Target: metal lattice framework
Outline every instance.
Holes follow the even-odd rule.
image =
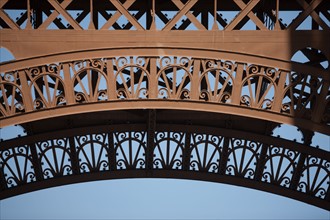
[[[164,1],[112,0],[94,1],[60,0],[0,0],[0,45],[12,52],[17,60],[0,63],[0,127],[20,125],[27,131],[26,136],[0,142],[0,199],[40,189],[72,183],[104,179],[147,177],[185,178],[219,182],[249,187],[282,195],[330,210],[330,152],[310,146],[315,132],[330,135],[330,74],[329,70],[330,48],[328,42],[330,38],[330,2],[325,0],[268,1],[264,0],[168,0]],[[303,136],[302,144],[277,137],[273,137],[272,133],[281,123],[299,127]],[[291,14],[295,14],[295,19],[286,19]],[[295,60],[297,54],[305,59]]]

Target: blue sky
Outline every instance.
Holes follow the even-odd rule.
[[[165,179],[129,179],[125,180],[119,180],[101,181],[76,184],[42,190],[7,199],[1,201],[1,219],[329,219],[329,212],[301,202],[276,195],[246,188],[216,183],[198,181]]]

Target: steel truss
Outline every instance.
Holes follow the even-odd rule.
[[[162,1],[148,0],[142,2],[137,0],[87,0],[83,1],[77,0],[28,0],[24,1],[2,0],[0,6],[1,10],[0,17],[0,23],[1,27],[15,30],[24,29],[32,29],[45,30],[51,27],[52,29],[85,30],[157,30],[165,31],[172,30],[189,30],[193,29],[202,31],[205,30],[223,30],[228,31],[245,29],[245,23],[252,22],[258,30],[262,31],[269,30],[287,30],[292,31],[298,29],[299,27],[309,15],[313,18],[313,22],[311,29],[320,30],[329,30],[329,2],[322,0],[298,0],[294,1],[278,0],[269,1],[265,0],[255,0],[251,1],[235,0],[166,0]],[[301,13],[294,19],[286,21],[282,20],[278,13],[288,11],[297,11]],[[225,13],[229,11],[236,15],[233,19]],[[11,10],[20,10],[19,14],[10,14]],[[89,22],[83,21],[90,16]]]
[[[85,1],[77,0],[0,0],[0,46],[9,49],[17,60],[0,63],[0,128],[18,124],[26,130],[26,136],[0,142],[0,199],[54,186],[97,180],[123,178],[181,178],[220,182],[262,190],[296,199],[326,209],[330,210],[330,152],[310,146],[315,132],[330,135],[330,75],[329,71],[330,49],[328,42],[330,38],[330,2],[325,0],[298,0],[294,1],[278,0],[166,0],[162,1],[116,0]],[[302,144],[272,136],[272,131],[281,124],[288,124],[299,128],[303,136]],[[296,19],[285,20],[284,14],[289,12],[297,13]],[[305,61],[297,61],[294,57],[298,54],[305,57]]]

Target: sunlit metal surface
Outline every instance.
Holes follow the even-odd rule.
[[[63,0],[28,1],[0,0],[0,46],[12,52],[16,60],[0,63],[0,128],[18,124],[26,130],[26,136],[0,142],[0,197],[4,198],[44,188],[66,184],[103,179],[150,177],[184,178],[220,182],[254,188],[282,195],[330,210],[330,152],[310,146],[315,132],[330,135],[330,113],[329,70],[330,48],[328,42],[330,38],[330,2],[323,0],[270,1],[258,0],[245,1],[241,0],[175,0],[159,1],[115,0],[93,1]],[[280,123],[298,127],[303,135],[302,144],[271,136],[273,131]],[[290,12],[295,18],[288,18]]]

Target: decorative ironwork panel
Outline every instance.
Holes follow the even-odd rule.
[[[61,66],[57,64],[48,64],[50,65],[40,66],[28,69],[25,70],[28,81],[31,94],[31,99],[33,102],[34,109],[38,110],[39,109],[50,108],[63,105],[66,105],[63,77],[61,70]]]
[[[228,151],[229,151],[228,161],[226,170],[226,174],[228,175],[241,176],[245,178],[253,179],[255,174],[256,166],[258,159],[258,155],[260,154],[262,143],[257,142],[257,141],[241,139],[234,138],[230,138]]]
[[[169,170],[174,169],[182,169],[182,162],[183,152],[185,137],[186,134],[182,132],[175,132],[166,131],[162,132],[156,132],[155,135],[155,141],[153,167],[155,169],[165,169]]]
[[[24,112],[25,110],[23,95],[22,89],[20,83],[19,75],[18,71],[14,71],[16,72],[1,73],[0,78],[0,87],[1,91],[0,100],[1,103],[0,108],[0,117],[4,117],[15,114]]]
[[[304,163],[303,169],[298,186],[298,190],[312,196],[317,197],[324,199],[325,199],[329,186],[330,180],[330,161],[315,157],[311,155],[306,158],[306,159]]]
[[[114,143],[116,155],[116,159],[117,169],[145,169],[146,137],[146,132],[142,131],[140,132],[136,131],[134,132],[114,132]]]
[[[77,103],[86,102],[94,102],[106,100],[108,99],[107,84],[107,80],[105,63],[103,59],[96,59],[94,60],[87,60],[74,62],[70,64],[70,73],[74,76],[70,76],[73,78],[73,85],[72,85],[74,92],[75,100]]]
[[[277,146],[269,146],[268,148],[265,165],[263,173],[263,181],[276,184],[276,185],[280,185],[284,187],[289,187],[292,180],[292,177],[297,166],[298,161],[300,153],[292,150]]]
[[[10,188],[19,186],[36,181],[36,176],[34,170],[32,159],[31,151],[29,145],[23,145],[21,146],[15,147],[8,149],[0,151],[0,166],[3,172],[7,187]]]
[[[121,57],[113,60],[114,66],[113,68],[115,73],[116,81],[116,85],[117,97],[120,99],[129,99],[148,98],[149,73],[147,67],[149,64],[149,58],[139,57],[130,57]]]
[[[40,162],[44,178],[53,178],[72,174],[72,170],[70,158],[70,149],[69,142],[68,138],[63,138],[61,139],[55,139],[42,141],[35,144],[37,150],[38,158]]]
[[[235,71],[237,67],[236,64],[229,61],[213,60],[202,60],[202,68],[203,72],[201,73],[200,80],[200,99],[207,101],[225,103],[231,103],[230,99],[232,95],[234,80],[235,82]]]
[[[191,149],[190,170],[195,170],[201,172],[210,172],[215,173],[219,172],[222,146],[223,148],[224,137],[219,136],[215,135],[203,134],[193,134],[191,141]]]
[[[193,60],[187,57],[170,57],[166,56],[168,57],[163,57],[159,59],[159,71],[157,75],[158,77],[158,98],[179,99],[189,99],[190,97],[192,75],[191,77],[192,68],[192,64]]]
[[[247,106],[260,109],[271,109],[273,104],[274,94],[276,94],[275,89],[281,89],[276,86],[277,82],[281,73],[280,71],[273,68],[269,68],[256,65],[250,65],[246,67],[246,71],[243,80],[241,101],[241,105]]]
[[[205,174],[220,181],[224,178],[233,181],[239,180],[239,185],[251,187],[250,181],[254,182],[253,187],[267,190],[277,194],[277,190],[289,190],[279,194],[291,196],[292,191],[297,199],[324,207],[327,203],[326,198],[330,177],[329,152],[278,138],[269,139],[264,136],[250,136],[251,134],[232,130],[215,128],[204,131],[204,127],[194,126],[166,125],[163,129],[160,123],[160,129],[156,129],[151,143],[147,146],[148,131],[144,129],[136,129],[128,126],[124,129],[115,125],[105,127],[96,132],[93,127],[75,131],[59,134],[54,133],[47,136],[39,135],[34,138],[22,137],[33,142],[29,145],[16,145],[15,141],[22,141],[18,139],[1,142],[0,155],[0,195],[15,195],[24,192],[24,187],[36,186],[41,187],[44,181],[62,181],[67,177],[70,184],[70,177],[79,178],[85,178],[94,173],[103,173],[102,178],[113,178],[121,172],[147,171],[151,173],[159,171],[169,172],[167,177],[176,172],[185,172],[193,179]],[[153,153],[152,166],[146,166],[148,146]],[[184,163],[188,163],[188,169],[184,168]],[[304,197],[308,196],[309,200],[305,201]],[[274,187],[269,190],[268,185]],[[77,164],[78,171],[74,170]],[[277,144],[272,144],[275,139]]]
[[[109,147],[108,136],[105,132],[100,134],[88,134],[74,137],[77,155],[79,159],[79,166],[81,172],[91,172],[104,171],[109,170],[109,159],[108,161]]]
[[[312,110],[316,103],[316,98],[319,92],[322,85],[322,79],[312,76],[301,74],[293,73],[289,75],[288,74],[287,85],[284,91],[285,95],[283,101],[282,112],[288,113],[292,114],[294,112],[301,117],[306,116],[304,117],[311,118]]]
[[[327,96],[324,96],[325,102],[324,110],[319,111],[316,103],[320,103],[320,96],[327,87],[329,83],[320,76],[316,77],[316,73],[304,74],[293,71],[289,73],[283,70],[254,64],[242,63],[244,70],[239,70],[237,62],[226,60],[197,59],[192,57],[162,56],[157,57],[156,61],[151,61],[151,57],[127,56],[129,57],[114,57],[73,61],[68,63],[56,63],[28,68],[12,72],[2,72],[0,101],[2,99],[1,116],[6,117],[33,110],[44,109],[87,102],[92,102],[110,101],[118,99],[151,99],[150,92],[157,90],[159,95],[153,98],[177,100],[187,99],[201,101],[223,103],[233,105],[241,105],[250,108],[273,112],[277,112],[287,115],[310,120],[313,114],[323,114],[324,116],[317,120],[327,123],[328,104],[326,104]],[[234,102],[234,96],[239,97],[240,101]],[[33,106],[33,109],[26,110],[26,106]],[[18,71],[22,71],[20,77]],[[155,64],[155,68],[150,67]]]

